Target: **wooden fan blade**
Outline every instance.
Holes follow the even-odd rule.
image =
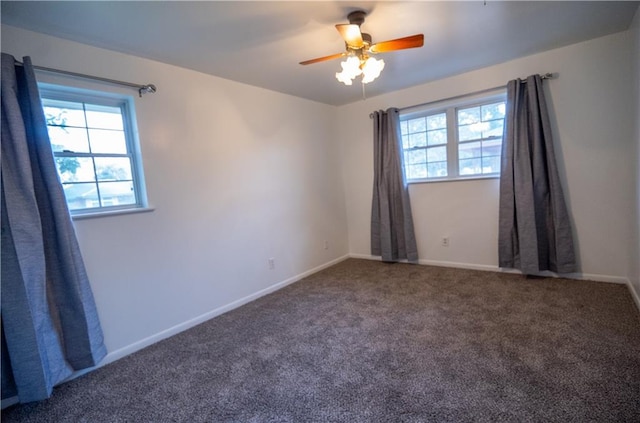
[[[392,51],[397,50],[421,47],[424,45],[424,34],[419,34],[415,35],[406,37],[377,43],[371,46],[369,50],[373,53],[380,53]]]
[[[338,53],[332,55],[313,59],[301,62],[299,63],[302,65],[307,65],[316,63],[326,61],[337,59],[342,57],[346,55],[346,53]]]
[[[362,36],[359,25],[351,24],[337,24],[336,28],[348,46],[357,49],[362,48],[363,44],[364,45]]]

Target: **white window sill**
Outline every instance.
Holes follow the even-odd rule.
[[[501,175],[491,174],[493,175],[470,176],[466,177],[446,178],[419,179],[406,180],[408,185],[414,184],[431,183],[450,182],[469,181],[478,180],[495,179],[499,179]]]
[[[148,207],[141,207],[139,208],[124,209],[116,210],[104,211],[88,212],[90,213],[71,214],[72,220],[81,220],[88,219],[121,215],[130,214],[142,213],[153,212],[156,208]]]

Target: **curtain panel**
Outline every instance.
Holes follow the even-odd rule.
[[[500,184],[499,213],[499,267],[520,269],[524,274],[534,274],[546,270],[561,273],[576,272],[576,263],[571,225],[556,164],[549,116],[541,79],[539,75],[531,75],[524,81],[519,79],[510,81],[507,86],[507,103]]]
[[[375,256],[381,256],[383,261],[392,262],[405,259],[413,263],[418,263],[418,256],[413,224],[409,194],[403,169],[402,149],[399,119],[399,109],[391,108],[386,111],[377,111],[373,113],[374,147],[374,175],[371,226],[371,254]]]
[[[21,403],[44,399],[50,396],[53,386],[71,375],[73,371],[94,366],[107,354],[93,296],[63,192],[56,169],[34,72],[29,57],[23,58],[23,65],[18,65],[13,57],[3,53],[1,80],[2,119],[0,168],[1,190],[1,257],[2,399],[17,395]]]

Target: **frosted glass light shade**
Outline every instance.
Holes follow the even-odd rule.
[[[360,68],[360,60],[355,56],[351,56],[341,63],[342,68],[342,72],[336,73],[336,77],[338,81],[342,82],[346,85],[352,85],[352,81],[363,72]]]
[[[369,83],[376,79],[380,74],[383,69],[385,64],[383,60],[379,60],[372,57],[367,58],[363,63],[357,56],[350,56],[345,61],[341,62],[342,70],[341,72],[336,73],[336,79],[346,85],[352,85],[353,80],[357,77],[361,75],[363,76],[362,83]]]
[[[379,76],[385,65],[384,61],[382,59],[378,60],[372,57],[369,57],[362,68],[363,78],[361,83],[368,83],[373,81]]]

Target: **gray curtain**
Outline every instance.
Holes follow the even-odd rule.
[[[371,253],[375,256],[381,256],[383,261],[391,262],[406,258],[409,262],[417,263],[418,259],[409,195],[402,164],[402,151],[398,109],[390,108],[386,112],[381,110],[373,113],[374,137],[374,176],[372,210],[371,227]]]
[[[507,86],[507,100],[500,186],[499,215],[499,267],[520,269],[524,274],[533,274],[546,270],[561,273],[576,272],[575,257],[571,226],[558,174],[547,107],[543,90],[542,80],[539,75],[532,75],[525,80],[510,80]]]
[[[73,371],[94,366],[106,355],[102,332],[93,297],[61,185],[59,181],[47,132],[46,123],[31,62],[27,56],[23,60],[24,66],[17,65],[13,57],[3,53],[1,74],[2,136],[0,163],[1,195],[1,253],[2,399],[17,395],[20,402],[36,401],[50,396],[54,385],[68,377]]]

